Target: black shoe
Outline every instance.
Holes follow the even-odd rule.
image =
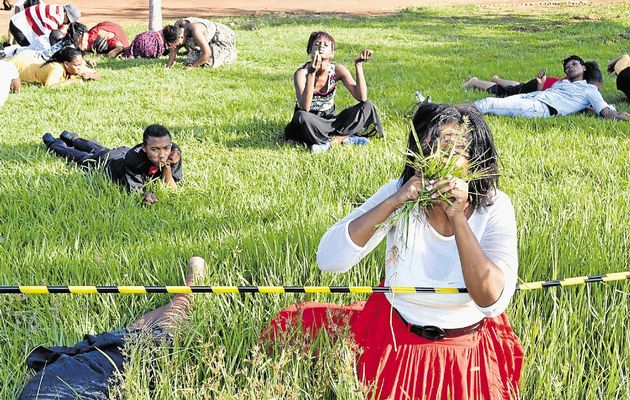
[[[51,134],[47,132],[42,136],[42,139],[47,148],[49,148],[57,139]]]
[[[68,131],[63,131],[60,135],[60,137],[67,145],[72,146],[74,145],[74,140],[79,136],[75,134]]]

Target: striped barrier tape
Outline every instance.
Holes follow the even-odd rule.
[[[362,294],[381,293],[407,294],[412,293],[458,294],[467,292],[467,288],[440,288],[401,286],[268,286],[0,286],[0,294],[145,294],[158,293],[179,294],[202,293],[228,294],[249,293],[273,294],[296,293],[306,293],[310,294],[323,293],[358,293]],[[516,291],[529,291],[554,287],[564,287],[599,282],[610,282],[630,279],[630,271],[592,276],[575,277],[562,280],[551,280],[518,284]]]

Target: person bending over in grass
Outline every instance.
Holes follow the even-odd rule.
[[[400,177],[382,186],[374,195],[327,231],[320,241],[317,257],[319,268],[326,272],[347,272],[386,239],[385,286],[436,287],[467,288],[469,293],[453,294],[371,294],[368,300],[348,306],[309,303],[286,308],[273,319],[264,334],[272,340],[282,340],[282,333],[300,322],[303,333],[314,335],[321,328],[339,330],[338,324],[348,324],[359,350],[356,367],[359,378],[372,388],[371,399],[516,399],[518,395],[523,350],[504,312],[516,289],[518,264],[516,223],[512,204],[508,196],[498,189],[497,155],[491,133],[481,114],[472,107],[421,103],[414,115],[408,143],[407,161]],[[431,155],[447,166],[454,165],[466,175],[479,175],[479,179],[468,182],[461,178],[449,177],[450,167],[443,177],[421,178],[427,172],[414,166]],[[422,199],[433,199],[421,206],[418,202],[422,193]],[[446,162],[438,149],[444,154],[452,154]]]
[[[587,75],[596,76],[601,76],[601,72],[595,62],[585,63],[582,58],[572,55],[563,61],[563,68],[567,78],[556,82],[549,89],[526,94],[515,95],[504,98],[487,98],[475,101],[474,106],[483,114],[495,114],[513,117],[542,118],[573,114],[586,109],[591,106],[598,115],[608,119],[625,120],[630,114],[623,112],[617,112],[614,107],[606,103],[595,84],[589,83],[586,79]]]
[[[90,50],[98,54],[105,54],[110,58],[114,58],[123,52],[124,48],[129,47],[129,41],[122,27],[114,22],[104,21],[91,28],[88,32],[88,45]]]
[[[497,76],[493,76],[492,81],[486,81],[473,77],[462,85],[462,88],[467,89],[471,88],[483,90],[497,97],[506,97],[518,94],[530,93],[537,91],[542,91],[550,88],[556,82],[565,78],[548,77],[545,69],[542,69],[534,79],[524,83],[503,79]]]
[[[624,93],[628,100],[630,100],[630,57],[627,53],[610,61],[607,69],[609,73],[615,73],[617,77],[616,81],[617,89]]]
[[[235,34],[230,28],[223,24],[195,17],[189,17],[176,21],[175,25],[170,25],[164,28],[164,38],[170,50],[169,58],[166,65],[169,69],[174,64],[179,50],[183,47],[187,48],[188,53],[184,62],[186,68],[201,67],[209,66],[215,68],[235,61],[237,57],[235,42]]]
[[[155,194],[144,190],[145,185],[149,180],[162,179],[168,187],[174,187],[182,178],[182,168],[181,149],[172,141],[170,131],[161,125],[155,124],[147,127],[143,135],[143,142],[132,148],[124,147],[109,149],[94,140],[85,139],[65,130],[61,133],[60,138],[56,138],[49,133],[43,134],[43,141],[49,150],[66,159],[86,168],[93,168],[104,164],[105,170],[110,178],[133,192],[137,191],[142,194],[147,204],[154,204],[157,200]]]
[[[305,144],[315,153],[328,150],[337,143],[362,145],[369,143],[369,137],[383,132],[380,120],[375,107],[368,99],[366,82],[363,69],[363,63],[369,60],[373,53],[371,50],[364,50],[355,59],[356,81],[344,65],[332,62],[336,48],[336,42],[328,32],[319,31],[311,33],[306,49],[311,61],[304,64],[294,72],[294,83],[296,99],[295,110],[291,121],[285,128],[283,138]],[[341,81],[351,94],[359,103],[336,114],[334,98],[338,81]]]
[[[130,59],[135,58],[158,58],[169,54],[169,48],[166,43],[164,37],[164,32],[168,30],[165,28],[164,30],[156,31],[149,31],[138,34],[134,39],[130,45],[123,50],[121,57]],[[173,27],[173,36],[177,37],[179,33],[178,29]]]
[[[85,334],[84,340],[70,347],[51,347],[37,346],[29,355],[26,364],[37,372],[27,383],[19,396],[19,400],[69,399],[109,400],[110,385],[115,384],[112,379],[117,371],[123,372],[127,358],[124,351],[125,346],[143,343],[150,339],[154,345],[171,345],[173,338],[171,331],[175,329],[189,313],[192,301],[190,294],[181,294],[175,296],[171,302],[145,314],[126,328],[94,335]],[[192,257],[188,262],[188,272],[185,285],[202,284],[205,272],[205,261],[199,257]]]
[[[4,61],[0,61],[0,108],[2,107],[6,100],[10,92],[19,92],[21,85],[19,74],[14,64]]]
[[[36,83],[44,85],[47,88],[58,88],[76,84],[81,84],[85,80],[100,80],[100,74],[86,66],[81,51],[75,48],[67,47],[53,54],[49,60],[45,61],[41,58],[38,52],[28,51],[23,51],[14,58],[10,60],[16,67],[19,72],[22,82]]]

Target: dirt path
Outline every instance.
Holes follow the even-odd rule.
[[[168,20],[191,15],[205,16],[246,15],[277,12],[291,13],[328,12],[362,15],[381,15],[397,11],[410,6],[444,6],[470,4],[490,4],[503,5],[507,7],[538,8],[547,7],[551,5],[565,5],[578,7],[582,5],[620,3],[625,0],[555,0],[547,1],[525,0],[382,0],[318,0],[317,5],[303,5],[298,2],[282,0],[234,0],[229,2],[216,0],[162,0],[163,18]],[[128,0],[124,1],[100,0],[50,0],[46,2],[59,4],[72,3],[79,7],[83,14],[81,21],[90,27],[98,22],[109,20],[120,23],[131,22],[148,21],[148,0]],[[0,11],[0,34],[5,31],[11,14],[6,11]]]

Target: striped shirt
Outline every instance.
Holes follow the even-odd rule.
[[[65,16],[65,12],[62,6],[45,4],[40,4],[27,8],[21,12],[16,14],[11,18],[11,22],[23,33],[31,44],[40,36],[45,35],[49,35],[51,31],[61,28],[64,24]]]

